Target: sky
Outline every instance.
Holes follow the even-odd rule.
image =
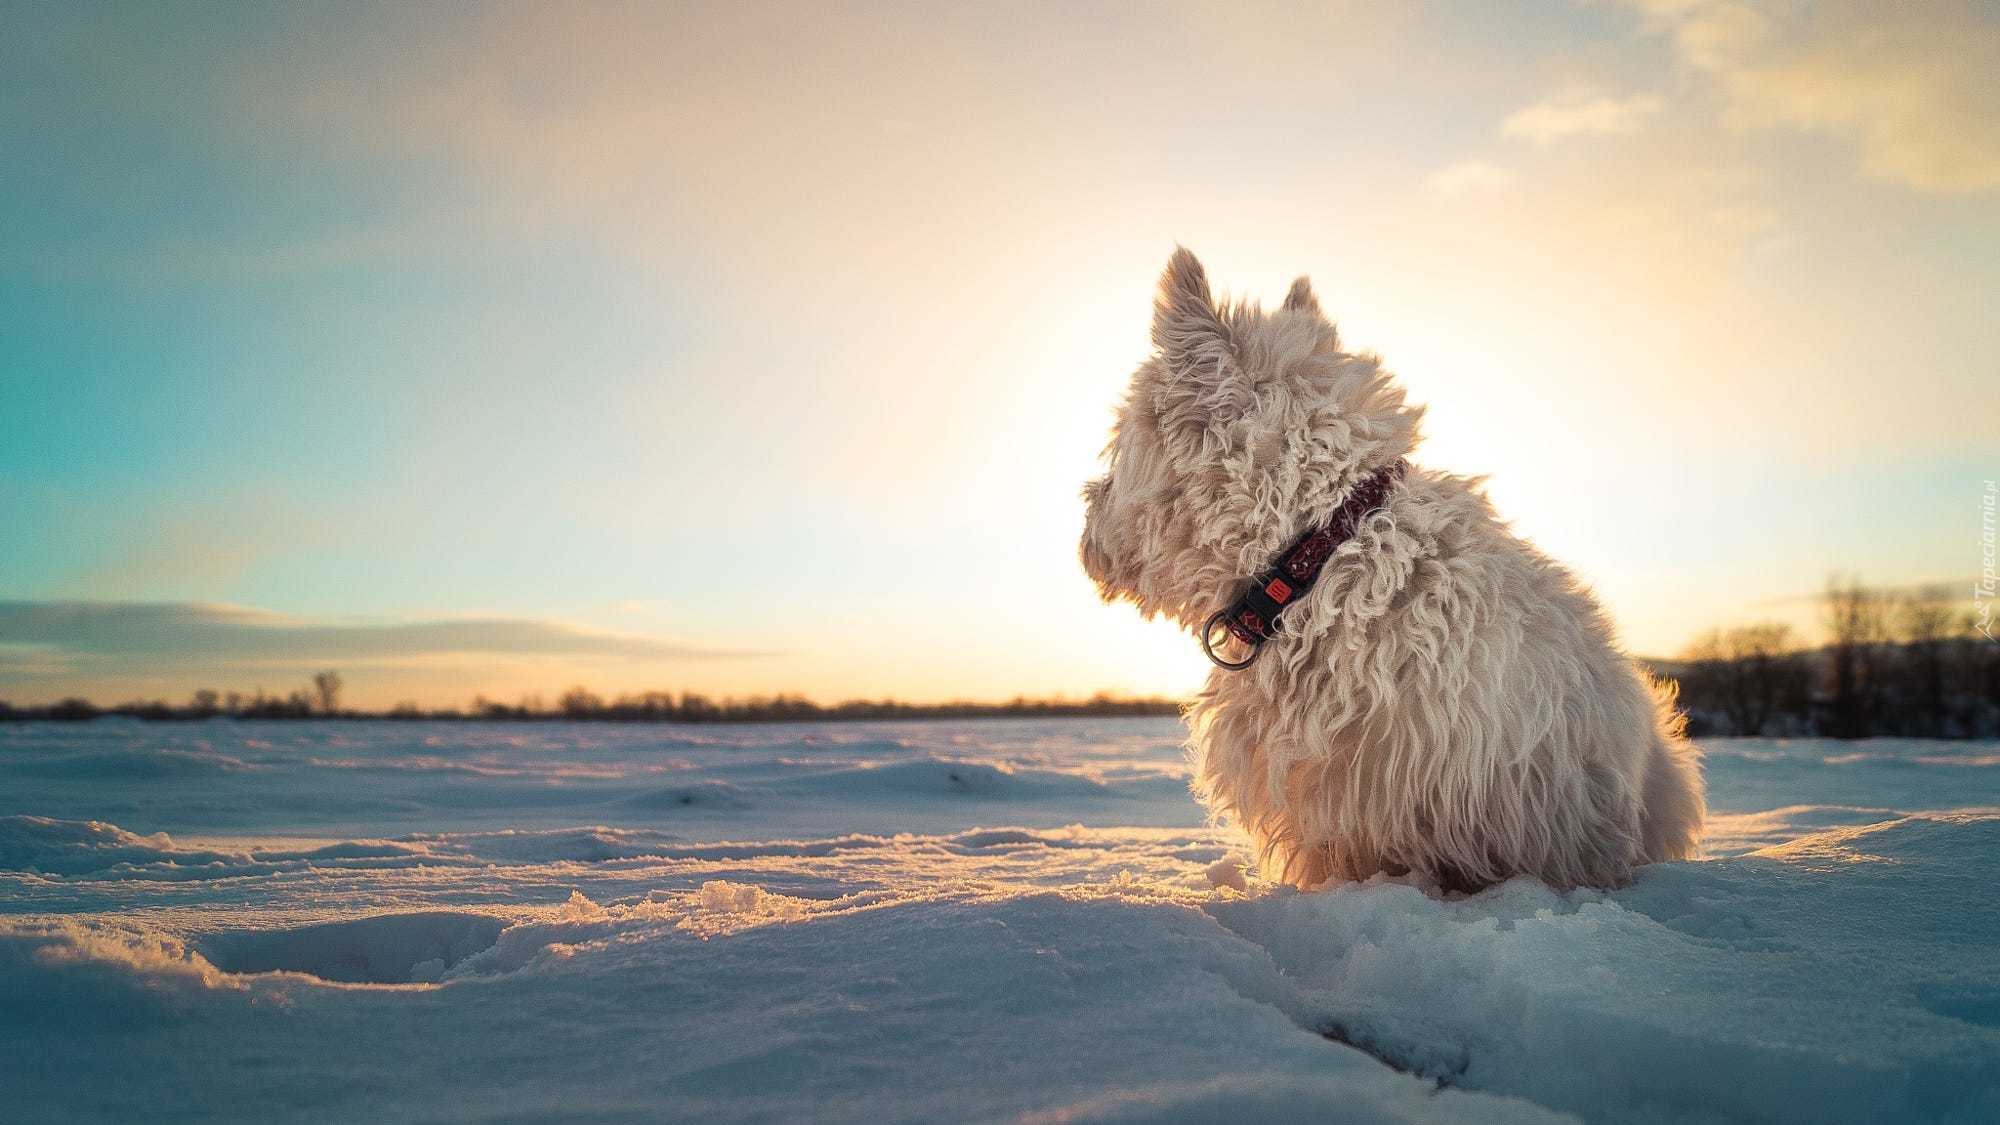
[[[1190,638],[1098,598],[1076,561],[1080,493],[1147,336],[1153,282],[1176,242],[1194,249],[1222,288],[1273,302],[1304,272],[1351,347],[1378,352],[1430,412],[1419,464],[1482,476],[1502,515],[1597,589],[1633,652],[1671,656],[1704,628],[1766,618],[1814,631],[1812,596],[1836,570],[1890,586],[1977,576],[1983,482],[2000,474],[1994,406],[2000,385],[2000,7],[1968,3],[1895,5],[1671,0],[1546,4],[46,5],[0,4],[0,699],[182,697],[195,688],[289,691],[320,666],[342,670],[357,705],[652,689],[926,699],[1190,692],[1207,668]]]

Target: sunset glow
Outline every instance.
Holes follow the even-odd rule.
[[[657,689],[932,699],[1191,691],[1207,668],[1190,638],[1098,600],[1074,556],[1086,481],[1131,370],[1145,355],[1153,281],[1175,242],[1196,248],[1219,284],[1271,302],[1306,272],[1350,347],[1378,351],[1430,411],[1420,463],[1479,476],[1515,527],[1595,585],[1633,651],[1670,656],[1704,628],[1762,617],[1813,627],[1811,596],[1834,569],[1885,585],[1970,581],[1979,569],[1979,495],[1994,462],[2000,282],[2000,19],[1977,5],[1874,10],[1629,2],[1535,7],[1333,5],[1225,19],[1220,8],[1007,7],[520,6],[130,10],[12,7],[0,50],[0,232],[0,699],[183,697],[196,687],[292,689],[313,668],[340,667],[356,705]]]

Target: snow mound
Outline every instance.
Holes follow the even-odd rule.
[[[433,854],[462,857],[482,861],[513,864],[537,864],[557,862],[600,863],[656,854],[680,837],[658,831],[596,827],[555,830],[507,830],[495,832],[405,836],[399,841],[424,848]]]
[[[621,804],[635,809],[671,811],[680,809],[737,810],[751,807],[752,802],[739,787],[721,782],[705,782],[692,784],[668,786],[650,790],[622,799]]]
[[[112,824],[96,821],[76,821],[34,816],[0,816],[0,869],[50,875],[72,875],[105,871],[122,865],[216,863],[241,858],[235,854],[177,848],[165,832],[141,836]]]
[[[25,1086],[31,1052],[64,1042],[93,1044],[105,1032],[129,1033],[232,1010],[243,988],[176,936],[121,927],[95,925],[59,918],[25,921],[0,919],[0,994],[8,1001],[0,1007],[0,1078],[7,1078],[9,1091]],[[58,1106],[67,1101],[61,1066],[42,1073]],[[76,1115],[53,1110],[23,1115],[23,1120],[50,1119]],[[131,1107],[134,1116],[142,1112],[137,1101]]]
[[[773,894],[756,885],[735,883],[724,880],[710,880],[703,884],[699,893],[700,906],[709,913],[753,919],[783,920],[803,917],[809,906],[797,898]]]
[[[806,789],[831,797],[862,799],[888,797],[903,799],[912,795],[1000,799],[1017,799],[1053,795],[1105,795],[1107,786],[1079,773],[1019,767],[1008,764],[925,756],[880,764],[870,762],[808,774],[773,787],[782,791]]]
[[[966,851],[983,850],[1054,848],[1070,848],[1090,846],[1090,836],[1079,827],[1064,831],[1036,831],[1014,828],[997,828],[971,831],[954,835],[944,841],[946,846]]]
[[[95,780],[125,780],[207,778],[252,770],[256,767],[238,758],[212,752],[158,748],[154,749],[118,749],[47,756],[13,765],[13,771],[30,776],[56,779]]]
[[[213,880],[323,867],[383,868],[435,860],[423,849],[389,841],[347,841],[306,849],[256,849],[226,850],[180,846],[165,832],[142,836],[110,823],[29,816],[0,816],[0,873],[16,872],[35,877],[77,880]]]
[[[332,982],[392,984],[439,981],[448,969],[495,945],[509,922],[486,914],[428,911],[323,923],[282,930],[214,933],[194,945],[218,970],[234,973],[295,972]]]
[[[1988,861],[2000,851],[2000,817],[1941,813],[1831,830],[1738,861],[1652,866],[1625,892],[1558,894],[1539,884],[1519,880],[1473,898],[1442,902],[1415,888],[1385,881],[1308,895],[1280,892],[1206,907],[1223,926],[1267,950],[1288,984],[1280,1003],[1297,1022],[1441,1084],[1510,1093],[1594,1119],[1671,1120],[1692,1116],[1767,1121],[1993,1120],[2000,1110],[1993,1068],[2000,1060],[2000,1033],[1981,1019],[2000,986],[2000,964],[1988,955],[2000,918]],[[1885,918],[1898,919],[1893,939],[1883,930]]]

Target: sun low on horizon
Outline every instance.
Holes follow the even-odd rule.
[[[2000,9],[1637,0],[1519,7],[1329,4],[1237,17],[1219,6],[0,6],[0,592],[0,701],[183,699],[195,689],[291,691],[316,669],[338,668],[357,707],[634,691],[920,700],[1191,694],[1209,668],[1192,637],[1099,597],[1076,559],[1082,497],[1133,369],[1146,358],[1156,279],[1177,243],[1197,252],[1220,289],[1271,304],[1307,274],[1347,348],[1376,352],[1427,412],[1417,463],[1483,479],[1500,514],[1599,593],[1629,651],[1667,658],[1713,627],[1774,619],[1815,640],[1818,590],[1837,572],[1883,588],[1940,585],[1969,613],[1989,546],[2000,357]]]

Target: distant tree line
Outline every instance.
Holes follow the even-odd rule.
[[[359,719],[414,721],[581,721],[706,723],[1020,717],[1154,716],[1179,714],[1179,702],[1156,698],[1119,698],[1101,694],[1082,701],[1017,699],[1004,702],[905,703],[892,700],[853,700],[825,706],[795,694],[716,699],[699,693],[656,691],[607,699],[579,685],[563,693],[552,708],[533,695],[511,704],[477,696],[468,711],[455,708],[426,709],[409,700],[382,711],[346,709],[340,705],[341,676],[331,670],[314,675],[310,686],[282,696],[198,690],[184,706],[161,701],[138,701],[102,708],[84,699],[70,698],[51,705],[17,707],[0,700],[0,720],[83,721],[109,715],[150,721]]]
[[[1654,673],[1679,681],[1681,702],[1695,735],[2000,738],[2000,646],[1975,630],[1970,610],[1949,587],[1885,590],[1836,576],[1820,598],[1827,641],[1816,648],[1800,645],[1788,624],[1765,622],[1709,631],[1696,639],[1678,660],[1649,662]],[[14,707],[0,700],[0,720],[86,720],[105,715],[164,721],[212,719],[299,720],[336,718],[408,720],[672,722],[683,723],[866,720],[1002,717],[1145,716],[1178,714],[1180,703],[1160,698],[1018,699],[998,703],[954,702],[923,704],[858,699],[826,706],[794,694],[715,699],[698,693],[653,691],[607,699],[579,685],[561,694],[551,707],[535,695],[510,704],[478,696],[468,709],[426,709],[411,701],[377,712],[342,708],[340,674],[325,670],[285,696],[200,690],[184,705],[142,700],[104,708],[77,697],[44,706]]]
[[[1870,588],[1851,578],[1830,579],[1820,601],[1827,642],[1813,649],[1796,644],[1789,626],[1776,623],[1751,624],[1703,633],[1675,662],[1655,662],[1655,672],[1679,680],[1681,701],[1694,734],[1859,737],[1888,736],[1960,738],[2000,737],[2000,646],[1974,630],[1969,601],[1947,586],[1894,591]]]

